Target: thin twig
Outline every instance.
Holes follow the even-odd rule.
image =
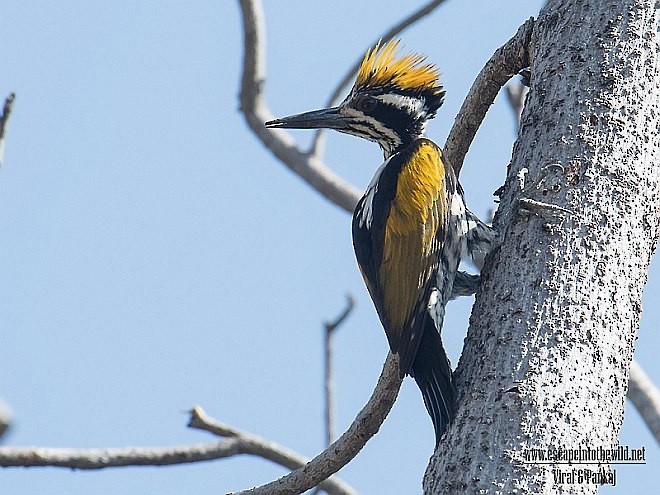
[[[649,429],[658,443],[660,443],[660,392],[648,376],[637,362],[633,360],[631,364],[627,397],[635,406]]]
[[[4,159],[5,136],[8,122],[12,111],[15,98],[15,93],[11,93],[5,100],[3,107],[2,114],[0,114],[0,166],[2,166]]]
[[[354,307],[355,303],[353,296],[349,294],[346,297],[347,301],[347,305],[340,315],[333,321],[324,323],[324,362],[325,372],[324,381],[325,403],[326,446],[329,446],[335,438],[334,425],[334,388],[332,362],[333,342],[333,335],[350,314]]]
[[[399,373],[399,365],[398,356],[389,353],[377,385],[369,400],[343,435],[325,450],[304,466],[290,473],[279,479],[261,486],[242,491],[238,495],[296,495],[312,488],[331,475],[335,473],[354,458],[367,442],[379,429],[394,403],[402,383],[402,378]]]
[[[195,406],[190,412],[190,418],[187,426],[194,429],[202,430],[223,438],[246,437],[255,436],[214,419],[209,416],[208,415],[201,406]]]
[[[530,17],[518,30],[514,36],[495,52],[480,72],[472,86],[456,118],[445,145],[445,156],[458,175],[462,167],[465,156],[489,108],[503,85],[523,68],[529,65],[529,57],[528,50],[534,24],[534,19]]]
[[[265,80],[265,32],[263,18],[263,9],[260,0],[240,0],[244,33],[244,54],[240,96],[240,105],[249,127],[262,142],[278,159],[326,198],[351,213],[361,195],[357,188],[343,179],[334,172],[319,158],[302,151],[298,147],[287,131],[280,129],[267,129],[263,123],[274,118],[265,100],[262,90]]]
[[[325,409],[324,413],[326,436],[325,447],[329,446],[335,438],[334,415],[334,386],[332,360],[333,348],[333,339],[334,333],[350,314],[355,304],[353,296],[349,294],[346,295],[347,303],[346,307],[342,312],[333,322],[324,322],[324,389]],[[321,486],[317,486],[311,494],[316,495],[321,492]]]
[[[347,304],[345,308],[342,312],[334,321],[330,322],[325,322],[324,326],[327,333],[331,333],[335,331],[346,319],[349,316],[355,305],[354,297],[350,294],[346,294],[346,300]]]
[[[433,0],[424,5],[409,15],[393,26],[368,46],[374,46],[379,39],[383,44],[390,40],[412,25],[430,14],[438,7],[446,1],[444,0]],[[362,60],[361,56],[348,70],[337,85],[328,100],[325,106],[330,107],[336,105],[349,86],[358,70]],[[325,142],[325,133],[322,128],[316,131],[309,153],[316,156],[322,156]]]

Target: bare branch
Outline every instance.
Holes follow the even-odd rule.
[[[212,418],[205,412],[201,406],[195,406],[190,412],[190,419],[188,423],[188,427],[205,431],[217,436],[226,438],[243,437],[256,437],[248,433],[216,420]]]
[[[123,466],[158,466],[206,461],[243,454],[256,455],[295,471],[267,485],[241,492],[259,494],[300,493],[318,485],[327,493],[339,495],[351,495],[355,492],[339,479],[329,477],[354,458],[366,443],[379,429],[397,397],[402,381],[399,372],[398,357],[389,354],[377,385],[370,399],[344,434],[326,450],[310,461],[296,453],[267,440],[211,419],[199,406],[192,410],[189,426],[224,437],[221,442],[184,446],[162,447],[140,447],[97,449],[77,449],[22,447],[0,447],[0,467],[28,467],[47,466],[91,470]]]
[[[94,449],[45,448],[33,447],[0,447],[0,467],[29,467],[48,466],[90,470],[124,466],[158,466],[206,461],[247,453],[240,439],[232,438],[220,442],[183,446],[159,447],[138,447]]]
[[[241,107],[249,126],[265,145],[280,160],[327,199],[351,213],[360,197],[359,191],[332,171],[317,155],[301,151],[287,132],[281,129],[266,129],[262,123],[273,118],[262,94],[262,89],[265,79],[263,11],[260,0],[240,0],[245,35],[243,72],[240,97]],[[527,50],[534,23],[533,19],[529,19],[508,42],[497,50],[477,77],[456,118],[445,147],[445,155],[456,171],[460,172],[464,158],[478,128],[499,90],[509,78],[517,73],[528,64]],[[442,3],[436,1],[428,4],[408,19],[412,23]],[[390,29],[393,37],[406,21]],[[385,33],[384,39],[391,33]]]
[[[2,114],[0,114],[0,166],[2,166],[4,159],[4,153],[5,137],[7,125],[10,117],[14,102],[15,98],[15,93],[11,93],[5,100],[3,107]]]
[[[324,354],[325,368],[324,384],[325,406],[326,444],[328,447],[335,438],[334,425],[334,394],[332,362],[332,338],[336,329],[344,322],[351,312],[355,304],[354,298],[349,294],[346,296],[347,302],[346,307],[338,317],[332,322],[325,322]]]
[[[631,364],[627,397],[635,406],[658,443],[660,443],[660,391],[657,389],[648,376],[634,359]]]
[[[412,25],[430,14],[438,7],[446,1],[444,0],[433,0],[424,5],[414,12],[409,15],[393,26],[376,40],[375,40],[368,46],[374,46],[379,39],[384,43],[390,40]],[[349,69],[342,78],[329,98],[326,105],[328,107],[334,106],[339,102],[341,95],[345,93],[353,78],[357,72],[362,60],[361,56]],[[324,138],[325,134],[324,130],[321,129],[316,132],[309,153],[320,157],[323,153]]]
[[[398,394],[403,379],[399,374],[399,367],[398,356],[389,353],[377,385],[369,400],[343,435],[329,447],[304,466],[290,473],[279,479],[264,485],[239,492],[240,495],[292,495],[299,494],[317,485],[329,476],[335,473],[354,458],[366,443],[379,429],[394,403]]]
[[[182,446],[160,447],[139,447],[96,449],[42,448],[36,447],[0,447],[0,467],[62,467],[75,469],[94,470],[112,467],[135,466],[160,466],[208,461],[246,454],[264,458],[291,470],[305,466],[309,459],[275,443],[260,437],[213,420],[199,407],[195,407],[190,414],[189,427],[206,431],[224,438],[218,442]],[[323,490],[332,495],[355,495],[355,491],[338,478],[332,477],[319,484]]]
[[[350,314],[355,306],[355,302],[354,297],[350,294],[346,295],[347,304],[345,308],[342,312],[334,321],[330,322],[326,322],[324,325],[327,333],[331,333],[335,331],[346,319]]]
[[[281,129],[267,129],[263,123],[274,118],[265,100],[262,91],[265,80],[265,35],[262,6],[260,0],[240,0],[244,32],[244,54],[240,98],[241,109],[250,128],[269,150],[289,168],[330,201],[352,213],[361,193],[356,188],[333,172],[322,160],[300,150],[287,132]]]
[[[528,50],[535,20],[531,18],[520,27],[515,35],[506,43],[502,47],[498,48],[480,72],[472,86],[456,118],[445,145],[445,156],[458,175],[462,167],[464,159],[480,125],[502,86],[523,68],[529,65]]]
[[[222,423],[209,417],[201,407],[197,406],[191,412],[191,416],[188,426],[192,428],[203,430],[228,439],[240,439],[245,448],[244,453],[261,457],[292,470],[305,466],[310,460],[284,447],[260,437]],[[331,477],[319,484],[319,488],[331,495],[355,495],[355,491],[344,482],[336,477]]]

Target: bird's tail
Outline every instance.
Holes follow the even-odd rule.
[[[434,425],[437,446],[442,435],[454,416],[456,396],[456,392],[452,377],[452,372],[449,361],[444,349],[440,335],[435,327],[433,320],[429,317],[426,322],[419,347],[411,368],[410,372],[421,391],[425,405]]]

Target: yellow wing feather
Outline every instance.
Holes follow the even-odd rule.
[[[404,331],[409,328],[410,320],[420,303],[425,304],[421,297],[437,262],[439,245],[436,236],[446,228],[448,211],[445,170],[440,149],[429,140],[421,140],[419,147],[399,172],[396,195],[391,205],[385,228],[382,264],[378,269],[383,301],[382,306],[386,316],[390,340],[394,347],[405,354],[416,351],[405,347],[413,345],[415,336],[407,335],[402,342],[401,337]],[[401,343],[404,348],[398,349]]]
[[[436,66],[432,64],[424,64],[426,57],[416,54],[409,54],[402,56],[398,56],[397,51],[400,40],[394,39],[383,45],[379,42],[376,46],[368,50],[360,66],[356,80],[355,87],[372,86],[378,86],[391,84],[402,89],[421,90],[435,90],[439,93],[443,90],[439,80],[439,72]]]

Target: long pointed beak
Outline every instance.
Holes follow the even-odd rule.
[[[318,128],[325,128],[339,130],[346,129],[350,121],[350,117],[343,115],[339,110],[339,106],[330,108],[302,113],[273,120],[266,122],[265,126],[271,128],[317,129]]]

